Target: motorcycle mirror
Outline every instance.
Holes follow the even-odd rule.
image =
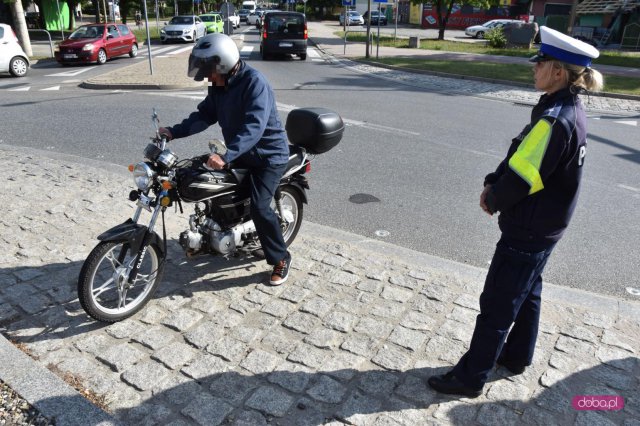
[[[227,153],[227,149],[225,143],[222,141],[218,139],[214,139],[214,140],[209,141],[209,148],[210,150],[213,154],[224,155]]]
[[[156,107],[152,108],[152,118],[151,116],[152,124],[156,130],[156,134],[158,134],[159,130],[159,118],[156,109],[154,108]]]

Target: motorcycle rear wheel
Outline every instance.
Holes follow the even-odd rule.
[[[112,323],[123,320],[133,315],[141,309],[153,295],[161,278],[164,265],[164,259],[158,246],[154,244],[149,245],[140,267],[135,282],[129,286],[127,280],[137,253],[132,253],[127,242],[100,242],[91,252],[85,261],[81,270],[78,282],[78,296],[83,309],[93,318],[102,322]],[[124,259],[121,263],[117,258],[124,255]]]
[[[279,219],[282,228],[284,241],[287,247],[291,244],[297,235],[301,225],[303,217],[303,205],[301,197],[296,189],[290,186],[285,186],[281,188],[281,202],[285,217],[283,221],[274,202],[272,207],[273,207]]]

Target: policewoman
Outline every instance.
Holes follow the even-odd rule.
[[[490,372],[497,363],[515,374],[521,374],[532,362],[537,335],[541,307],[542,273],[549,256],[566,229],[576,206],[586,151],[586,116],[578,94],[601,90],[603,84],[602,75],[591,67],[591,60],[600,56],[596,48],[552,29],[542,26],[541,31],[541,49],[530,61],[535,63],[534,72],[535,87],[544,93],[531,113],[531,121],[512,142],[506,157],[493,173],[486,176],[479,206],[490,215],[499,212],[499,225],[501,232],[480,299],[480,311],[469,348],[452,370],[443,375],[432,376],[428,381],[429,385],[438,392],[473,397],[480,395]]]

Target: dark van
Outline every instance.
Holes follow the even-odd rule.
[[[261,31],[260,51],[262,58],[266,60],[269,56],[277,54],[288,54],[297,55],[302,60],[306,60],[307,54],[307,40],[308,36],[306,16],[302,13],[294,12],[275,11],[273,12],[267,12],[264,16]]]

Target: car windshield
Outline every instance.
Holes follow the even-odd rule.
[[[201,20],[205,22],[214,22],[215,20],[215,15],[202,15],[204,16],[200,16]]]
[[[69,36],[70,39],[91,39],[95,38],[102,37],[104,33],[104,26],[88,26],[86,27],[80,27]]]
[[[299,34],[304,32],[304,17],[297,15],[293,16],[271,15],[267,15],[268,22],[267,27],[269,33],[294,34]]]
[[[349,15],[352,16],[357,16],[360,14],[357,12],[349,12]]]
[[[171,19],[169,23],[171,25],[190,25],[194,23],[193,17],[186,17],[176,16]]]

